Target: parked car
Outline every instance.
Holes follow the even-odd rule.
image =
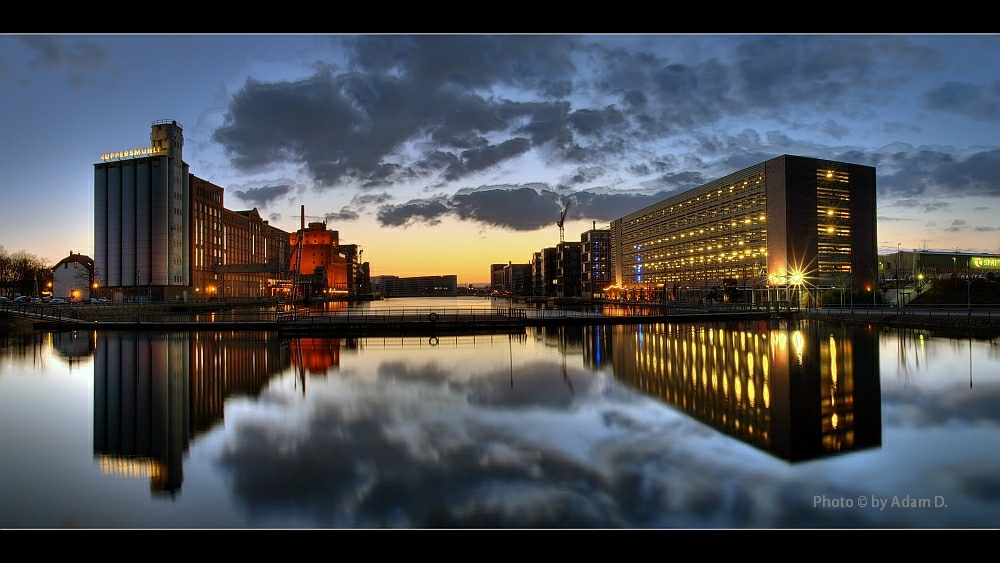
[[[64,304],[68,303],[67,299],[60,297],[54,297],[56,298],[52,298],[49,302],[51,304]]]
[[[31,303],[32,301],[30,296],[21,295],[21,296],[16,297],[14,300],[15,303]]]

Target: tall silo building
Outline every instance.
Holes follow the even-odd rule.
[[[190,191],[189,168],[183,160],[183,129],[175,120],[153,121],[149,147],[101,154],[101,162],[95,164],[95,280],[103,289],[120,298],[138,297],[156,300],[185,298],[190,285]]]

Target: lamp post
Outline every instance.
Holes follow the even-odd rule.
[[[971,317],[971,257],[967,265],[967,297],[968,317],[972,318]]]
[[[901,255],[899,248],[903,243],[897,241],[896,246],[896,305],[901,311],[903,308],[903,300],[899,298],[899,260]]]

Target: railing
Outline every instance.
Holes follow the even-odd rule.
[[[899,315],[961,317],[1000,317],[1000,304],[976,304],[968,305],[946,304],[924,305],[907,305],[903,306],[893,305],[853,305],[846,304],[842,305],[829,305],[809,310],[818,314],[851,314],[873,316],[895,316]]]
[[[327,310],[282,306],[253,309],[197,312],[189,311],[162,311],[162,304],[82,304],[64,305],[13,303],[0,303],[0,311],[35,319],[56,322],[155,323],[264,323],[277,324],[293,322],[320,323],[467,322],[498,322],[571,319],[602,319],[654,317],[677,315],[700,315],[711,317],[754,312],[777,312],[789,310],[787,302],[747,304],[716,304],[674,303],[667,305],[640,304],[606,305],[556,309],[521,307],[493,307],[489,306],[450,308],[404,306],[379,308],[355,307],[333,310]]]

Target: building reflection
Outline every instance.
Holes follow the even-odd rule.
[[[94,367],[94,412],[93,449],[101,470],[109,474],[148,478],[154,494],[172,495],[179,491],[183,478],[182,460],[191,439],[222,421],[225,398],[236,395],[257,396],[270,377],[290,365],[288,346],[269,333],[190,333],[102,332],[97,334]]]
[[[881,445],[881,405],[877,334],[869,327],[838,326],[804,322],[790,327],[764,323],[724,326],[650,324],[633,326],[588,327],[585,361],[597,365],[597,358],[610,359],[615,378],[679,408],[716,429],[792,462]]]
[[[299,374],[313,376],[326,375],[330,369],[339,369],[340,359],[341,339],[331,338],[296,338],[291,340],[291,363],[296,367]]]
[[[96,331],[75,330],[73,331],[67,331],[51,333],[53,349],[56,351],[57,355],[66,360],[71,369],[84,360],[92,356],[96,347]]]

